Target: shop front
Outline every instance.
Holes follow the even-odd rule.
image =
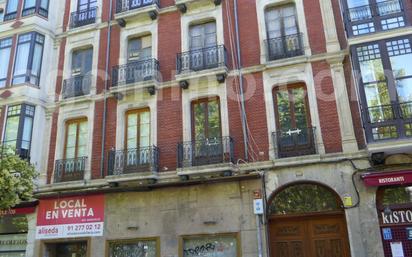
[[[35,212],[35,207],[26,207],[22,208],[14,208],[6,210],[0,210],[0,257],[22,257],[26,255],[27,237],[28,227],[27,214]]]
[[[376,204],[383,247],[385,257],[390,257],[394,256],[399,257],[412,257],[412,171],[398,171],[396,172],[376,172],[363,175],[364,183],[368,186],[378,187],[376,198]]]

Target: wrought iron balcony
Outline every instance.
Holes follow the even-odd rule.
[[[155,4],[155,5],[160,6],[159,4],[159,0],[117,0],[116,9],[116,13],[120,13],[125,12],[127,11],[141,8]]]
[[[83,180],[86,166],[87,157],[81,157],[77,158],[71,159],[57,160],[55,163],[54,183],[64,182],[75,181]]]
[[[267,48],[267,61],[271,61],[281,59],[304,55],[303,36],[302,32],[297,34],[289,35],[281,37],[276,38],[272,38],[265,41]]]
[[[308,128],[300,128],[290,129],[287,131],[277,131],[272,133],[273,140],[275,148],[275,153],[277,158],[295,157],[298,156],[316,154],[316,150],[315,129],[313,126]]]
[[[177,54],[177,73],[179,74],[183,72],[192,71],[198,71],[216,68],[223,67],[227,67],[227,52],[226,48],[222,45],[216,46],[198,49],[194,49],[190,51]]]
[[[159,149],[155,145],[150,147],[145,147],[132,149],[122,150],[112,150],[109,152],[108,165],[108,175],[117,175],[137,173],[145,173],[149,172],[155,175],[158,171],[159,163]]]
[[[91,92],[90,91],[92,76],[90,75],[79,75],[65,80],[64,79],[62,91],[62,95],[64,99],[87,95]]]
[[[113,67],[112,72],[112,87],[122,86],[124,85],[131,84],[144,81],[153,80],[158,80],[159,72],[159,63],[156,59],[152,58],[153,59],[146,59],[146,60],[130,62],[124,65],[117,66]]]
[[[219,138],[210,138],[202,140],[198,140],[186,142],[178,143],[178,168],[185,168],[194,166],[198,166],[214,164],[230,163],[234,163],[234,140],[230,137],[223,137]]]
[[[402,103],[393,103],[384,105],[368,107],[362,109],[362,113],[367,140],[369,142],[392,139],[404,138],[408,138],[412,137],[412,102],[404,102]]]
[[[79,10],[71,13],[70,22],[70,28],[76,28],[87,25],[92,24],[96,22],[97,8],[98,7],[94,7],[92,8],[83,10]]]
[[[354,36],[378,31],[391,29],[405,26],[404,9],[402,0],[386,0],[388,1],[378,2],[374,4],[355,7],[347,9],[345,13],[345,18],[349,35],[354,35]]]

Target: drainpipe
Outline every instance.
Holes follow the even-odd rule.
[[[106,123],[107,105],[107,101],[106,94],[108,85],[109,71],[110,52],[111,40],[111,26],[112,20],[111,22],[112,16],[113,0],[110,0],[109,10],[108,17],[108,27],[107,36],[106,57],[105,70],[104,89],[103,93],[104,99],[103,120],[102,118],[102,138],[101,147],[102,151],[101,156],[101,163],[100,161],[101,169],[100,171],[102,179],[104,176],[105,150],[106,132]]]
[[[242,65],[241,58],[240,41],[239,28],[238,15],[237,0],[234,0],[234,7],[235,25],[236,43],[237,51],[238,71],[240,92],[241,104],[241,115],[242,127],[244,142],[244,154],[245,152],[244,160],[248,162],[248,141],[247,120],[244,101],[245,101],[244,97],[243,84]]]

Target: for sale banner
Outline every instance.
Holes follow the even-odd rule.
[[[88,196],[81,196],[53,199],[41,200],[39,204],[38,210],[36,234],[36,239],[50,239],[61,238],[103,236],[104,220],[104,195],[90,195]]]

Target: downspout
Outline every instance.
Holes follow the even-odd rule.
[[[242,65],[241,58],[240,41],[239,28],[238,15],[237,0],[234,0],[234,6],[235,26],[236,42],[237,54],[238,68],[237,66],[239,81],[240,94],[241,102],[241,115],[242,127],[244,142],[244,160],[247,161],[249,160],[248,147],[248,141],[247,120],[244,101],[246,100],[244,99],[243,82]]]
[[[106,57],[105,70],[104,89],[103,93],[104,101],[102,125],[102,135],[101,150],[102,148],[101,157],[101,164],[100,162],[101,169],[100,171],[102,179],[104,176],[105,150],[106,132],[106,124],[107,104],[107,100],[106,96],[108,84],[109,74],[110,49],[111,43],[111,31],[113,0],[110,0],[109,10],[108,17],[108,27],[107,36]]]

